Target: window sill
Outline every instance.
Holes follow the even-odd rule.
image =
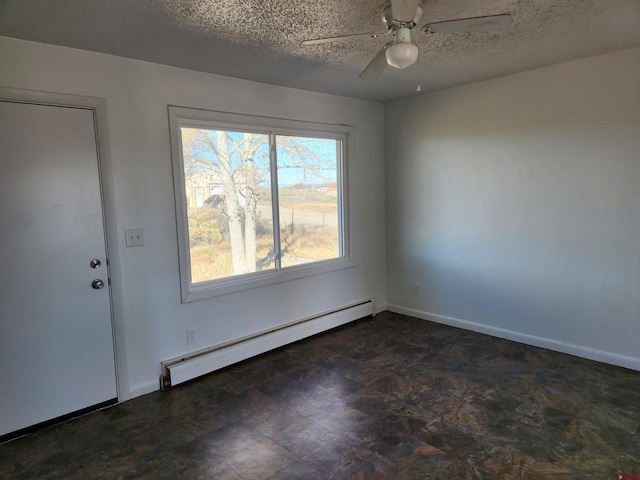
[[[311,264],[288,267],[279,271],[274,270],[252,273],[236,277],[192,284],[188,292],[183,292],[182,303],[190,303],[196,301],[248,290],[317,275],[353,267],[355,266],[355,262],[345,259],[334,259]]]

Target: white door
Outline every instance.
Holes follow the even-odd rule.
[[[111,312],[93,110],[0,101],[0,438],[12,436],[19,432],[80,411],[115,402],[117,396]]]

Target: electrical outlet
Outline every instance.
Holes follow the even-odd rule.
[[[420,283],[418,282],[414,282],[412,285],[412,293],[415,295],[419,295],[420,293]]]
[[[186,332],[186,336],[187,344],[193,344],[197,343],[197,333],[195,330],[187,329]]]

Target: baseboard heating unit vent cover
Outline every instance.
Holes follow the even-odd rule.
[[[260,354],[361,318],[375,314],[372,300],[368,300],[293,322],[268,330],[218,345],[180,357],[161,362],[162,372],[160,380],[160,385],[162,389],[179,384]]]

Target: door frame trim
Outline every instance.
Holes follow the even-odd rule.
[[[123,296],[121,284],[122,272],[120,259],[117,253],[118,240],[115,214],[116,208],[113,184],[113,165],[111,160],[108,128],[107,101],[103,98],[87,96],[39,91],[0,87],[0,100],[52,106],[89,109],[93,111],[96,138],[98,171],[99,175],[100,191],[105,237],[105,246],[108,264],[111,311],[111,317],[115,372],[118,401],[123,402],[130,398],[130,386],[126,358],[126,345]]]

